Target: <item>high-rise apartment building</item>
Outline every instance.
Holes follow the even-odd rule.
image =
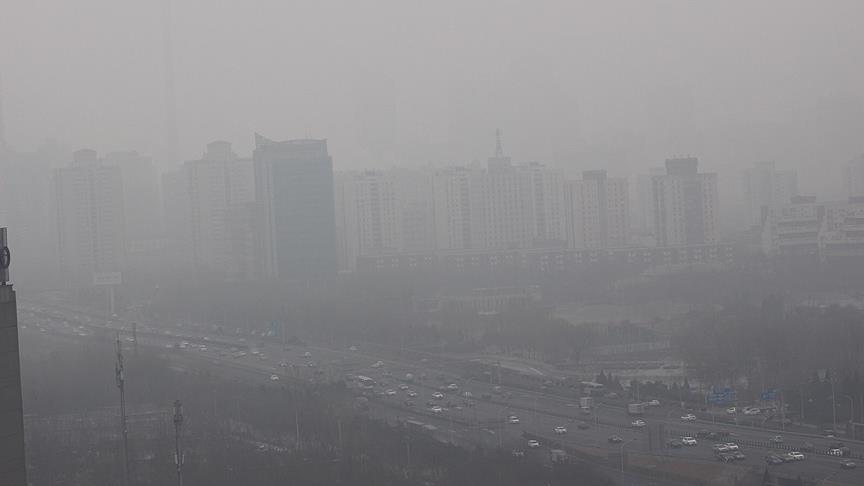
[[[103,165],[108,166],[116,166],[120,169],[123,185],[126,236],[130,241],[151,239],[161,232],[161,215],[159,207],[159,187],[157,173],[151,158],[143,156],[136,151],[108,152],[103,158]]]
[[[774,162],[762,162],[756,164],[751,168],[745,170],[743,176],[743,192],[749,225],[753,227],[761,227],[765,212],[772,207],[789,203],[793,197],[798,196],[798,183],[797,174],[790,170],[776,170]]]
[[[630,216],[628,184],[625,178],[608,178],[604,170],[583,171],[583,180],[567,182],[568,246],[577,249],[591,249],[618,248],[627,246],[630,228],[629,220]]]
[[[638,230],[643,233],[648,234],[654,234],[655,228],[653,190],[653,176],[664,175],[666,172],[664,167],[649,168],[648,173],[638,175],[636,181],[636,198],[638,207],[634,208],[636,217],[638,221]]]
[[[9,281],[9,268],[11,261],[11,254],[7,245],[6,228],[0,228],[0,364],[0,418],[0,478],[0,484],[11,486],[26,486],[26,471],[23,414],[16,301],[15,291]]]
[[[287,280],[303,281],[324,279],[336,274],[337,268],[337,256],[333,169],[332,159],[328,153],[326,140],[303,139],[276,142],[256,134],[256,147],[254,153],[255,186],[257,202],[262,213],[264,226],[263,245],[263,268],[268,275]]]
[[[478,188],[482,174],[481,170],[465,167],[449,167],[435,172],[433,176],[433,192],[435,248],[439,250],[451,250],[480,248],[480,234],[481,217],[480,196]]]
[[[232,276],[238,272],[233,267],[239,256],[233,247],[232,222],[243,222],[236,212],[242,213],[241,206],[254,202],[254,176],[252,159],[238,157],[232,150],[229,142],[217,141],[209,144],[200,160],[188,161],[184,164],[183,173],[189,207],[189,242],[192,261],[195,267],[202,269],[206,268],[223,275]]]
[[[717,178],[714,173],[698,173],[698,158],[666,159],[666,174],[653,176],[652,183],[655,225],[655,235],[658,246],[692,245],[713,243],[717,241],[718,209]]]
[[[59,260],[62,271],[73,283],[90,282],[94,275],[121,271],[124,263],[125,243],[124,197],[121,172],[118,166],[106,166],[99,160],[95,151],[86,149],[75,152],[71,166],[54,170],[53,182],[54,202],[56,214]]]
[[[844,168],[844,182],[847,194],[847,197],[859,197],[864,196],[864,154],[863,154],[849,161]]]

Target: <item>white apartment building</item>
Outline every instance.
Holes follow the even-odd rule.
[[[629,190],[627,180],[623,178],[608,178],[605,171],[583,171],[583,180],[567,181],[568,247],[576,249],[591,249],[618,248],[627,246],[630,228]]]
[[[790,170],[776,170],[774,162],[760,162],[745,170],[743,174],[743,192],[749,226],[761,226],[764,212],[769,208],[789,203],[793,197],[798,196],[798,183],[797,174]]]
[[[181,195],[188,201],[189,246],[193,264],[198,268],[208,268],[222,274],[232,274],[236,256],[233,251],[231,230],[232,212],[241,206],[253,203],[255,199],[253,166],[251,158],[239,158],[231,149],[230,142],[217,141],[208,144],[205,152],[200,160],[188,161],[184,164],[182,180],[186,185],[186,193]]]
[[[666,174],[652,177],[652,185],[655,225],[655,235],[658,246],[667,246],[709,244],[717,242],[718,209],[717,176],[712,173],[698,173],[698,158],[666,159]]]
[[[117,166],[104,166],[94,150],[80,150],[74,153],[72,165],[54,170],[52,183],[57,226],[57,246],[61,270],[71,283],[90,285],[93,281],[94,275],[121,271],[124,264],[125,241],[124,201],[121,171]]]
[[[483,174],[479,169],[464,167],[451,167],[434,172],[432,187],[433,198],[435,250],[444,250],[472,249],[481,247],[480,242],[481,209],[479,188]]]

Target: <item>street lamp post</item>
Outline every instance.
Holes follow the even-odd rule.
[[[620,465],[622,474],[624,471],[624,447],[637,439],[635,439],[635,438],[625,442],[622,442],[620,449],[621,463]]]

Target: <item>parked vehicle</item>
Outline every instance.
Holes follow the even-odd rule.
[[[691,422],[696,421],[697,417],[695,415],[691,414],[687,414],[681,417],[681,419],[682,421],[687,422]]]
[[[682,443],[687,446],[694,446],[698,445],[698,440],[692,437],[683,437],[681,440]]]

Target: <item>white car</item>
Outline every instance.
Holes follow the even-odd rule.
[[[737,411],[736,407],[731,407],[726,409],[726,413],[732,415],[736,414],[737,412]]]
[[[459,388],[457,384],[453,383],[447,385],[447,389],[453,391],[458,391]]]
[[[681,420],[685,422],[691,422],[696,421],[697,417],[693,414],[688,414],[681,417]]]
[[[398,387],[400,391],[405,391],[409,389],[408,385],[404,384],[400,384]]]
[[[432,406],[430,410],[434,413],[439,414],[443,412],[443,408],[439,406]]]
[[[833,448],[828,451],[828,454],[834,456],[838,456],[842,457],[843,456],[843,452],[841,449],[837,448]]]
[[[643,420],[639,419],[632,422],[631,421],[631,426],[635,427],[636,428],[642,428],[646,426],[646,424]]]
[[[786,454],[786,456],[791,460],[797,461],[801,461],[805,459],[805,457],[803,453],[795,451],[793,451]]]
[[[726,443],[725,446],[726,446],[728,451],[737,451],[739,450],[739,446],[735,443]]]
[[[305,352],[303,356],[307,358],[311,358],[312,357],[311,352],[307,351],[308,352]]]
[[[384,366],[384,362],[379,360],[371,365],[372,368],[379,368],[383,366]]]
[[[271,374],[270,378],[268,378],[272,381],[279,381],[279,376],[275,374]]]
[[[656,407],[661,406],[661,404],[659,400],[655,399],[648,401],[648,405],[651,406]]]
[[[514,415],[512,415],[508,417],[508,423],[513,424],[518,424],[520,423],[520,419],[516,416]]]
[[[432,394],[432,398],[438,400],[442,400],[444,397],[445,396],[441,393],[439,392],[435,392]]]
[[[408,397],[409,397],[413,398],[417,396],[417,394],[415,391],[409,390],[406,393]]]
[[[554,430],[555,434],[563,435],[567,433],[567,429],[566,428],[562,426],[557,426],[559,427],[555,427]]]
[[[743,411],[744,415],[752,416],[755,415],[759,415],[761,412],[761,410],[757,408],[747,407],[749,408],[744,408]]]
[[[683,437],[681,440],[682,444],[686,445],[687,446],[694,446],[698,445],[698,442],[695,438],[691,437]]]
[[[528,447],[531,448],[538,448],[541,446],[540,445],[539,441],[532,439],[528,441]]]
[[[393,396],[397,394],[397,393],[395,390],[389,389],[385,391],[385,394],[389,396]]]
[[[358,349],[357,347],[352,345],[352,346],[349,347],[349,351],[355,352],[359,350]]]

